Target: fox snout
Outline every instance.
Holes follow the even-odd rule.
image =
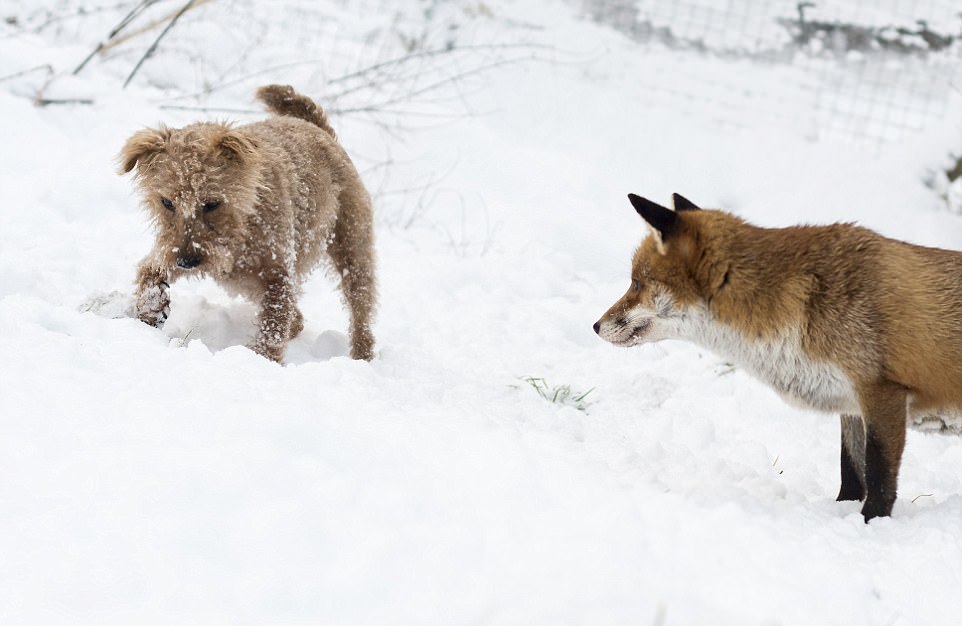
[[[622,344],[628,340],[630,336],[630,332],[624,319],[613,319],[608,315],[606,315],[593,324],[593,330],[600,338],[606,341],[617,345]]]
[[[615,316],[609,313],[593,324],[593,330],[603,339],[613,344],[622,346],[633,345],[639,337],[636,334],[636,327],[628,322],[623,316],[619,315]]]

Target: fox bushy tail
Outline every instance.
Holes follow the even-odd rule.
[[[336,138],[335,132],[322,108],[309,98],[296,92],[290,85],[267,85],[259,88],[256,94],[257,98],[267,105],[269,110],[278,115],[295,117],[313,123],[329,134],[332,138]]]

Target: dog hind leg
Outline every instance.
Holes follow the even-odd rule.
[[[365,192],[348,189],[343,190],[339,199],[341,207],[334,229],[334,236],[328,248],[328,252],[341,280],[341,288],[350,313],[351,358],[369,360],[374,357],[374,340],[371,325],[376,302],[376,290],[372,216],[370,202]]]

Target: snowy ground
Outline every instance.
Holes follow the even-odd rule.
[[[463,117],[463,102],[448,105],[453,118],[387,141],[378,128],[348,116],[334,120],[343,143],[365,163],[390,150],[391,174],[369,170],[371,188],[398,189],[435,182],[421,195],[381,193],[377,205],[381,300],[376,333],[380,355],[370,364],[346,358],[345,316],[332,283],[319,271],[302,300],[307,326],[280,367],[241,347],[251,333],[254,308],[205,282],[175,284],[171,317],[163,331],[81,309],[96,295],[126,289],[152,237],[127,180],[114,174],[114,156],[128,134],[148,123],[180,124],[204,114],[157,108],[170,93],[145,81],[120,90],[124,73],[105,63],[59,84],[60,96],[93,96],[94,105],[34,107],[22,81],[0,82],[0,476],[0,624],[434,624],[535,625],[958,624],[962,600],[962,440],[910,431],[894,515],[864,525],[856,503],[838,503],[838,419],[789,408],[766,388],[707,353],[675,341],[623,351],[599,341],[590,326],[627,286],[630,253],[645,231],[624,197],[630,191],[665,201],[673,190],[765,225],[847,220],[914,242],[962,248],[962,219],[945,211],[921,179],[960,135],[950,123],[872,155],[843,143],[811,142],[804,118],[733,132],[710,120],[651,105],[643,77],[751,72],[761,84],[779,84],[778,70],[646,50],[605,28],[581,21],[570,4],[497,2],[488,30],[530,28],[530,37],[553,47],[541,60],[495,67],[465,96],[476,115]],[[95,37],[5,34],[0,40],[0,76],[45,61],[65,73],[92,48]],[[532,376],[588,394],[583,408],[548,402],[523,378]],[[237,108],[250,109],[254,82],[239,86]],[[151,72],[176,75],[160,56]],[[20,3],[5,2],[0,17],[23,10]]]

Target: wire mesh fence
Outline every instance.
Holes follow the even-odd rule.
[[[574,0],[588,18],[609,26],[644,46],[725,61],[725,70],[704,62],[653,70],[646,76],[651,103],[672,106],[737,128],[769,119],[793,124],[814,138],[839,137],[877,148],[915,132],[947,114],[953,96],[962,92],[962,4],[954,0]],[[259,3],[252,0],[196,0],[192,15],[167,34],[162,45],[165,63],[147,62],[135,80],[175,89],[179,104],[191,94],[207,95],[236,87],[246,93],[265,73],[324,92],[332,109],[363,114],[377,103],[380,112],[397,109],[412,113],[409,100],[399,107],[400,94],[437,94],[430,79],[444,75],[473,73],[477,67],[496,65],[507,55],[506,47],[479,43],[471,29],[492,11],[484,2],[428,0],[399,3],[377,0]],[[178,0],[120,0],[89,3],[61,0],[42,7],[3,12],[6,30],[50,32],[79,44],[108,31],[133,9],[139,11],[127,29],[115,39],[105,38],[96,61],[123,80],[131,80],[133,67],[159,29],[143,30],[185,4]],[[378,72],[377,64],[407,55],[407,61]],[[756,80],[759,71],[773,73],[774,80]],[[752,72],[737,70],[751,64]]]
[[[678,76],[678,67],[671,67],[672,76],[652,72],[649,92],[654,103],[685,109],[730,125],[743,126],[768,118],[791,121],[813,137],[843,138],[877,149],[917,131],[947,115],[953,96],[959,94],[962,72],[962,4],[948,0],[839,0],[822,2],[729,0],[582,0],[582,10],[595,21],[609,25],[641,44],[682,53],[707,55],[723,60],[737,70],[739,63],[762,64],[780,76],[777,81],[755,81],[746,73],[712,70],[710,65],[692,63],[689,76]]]

